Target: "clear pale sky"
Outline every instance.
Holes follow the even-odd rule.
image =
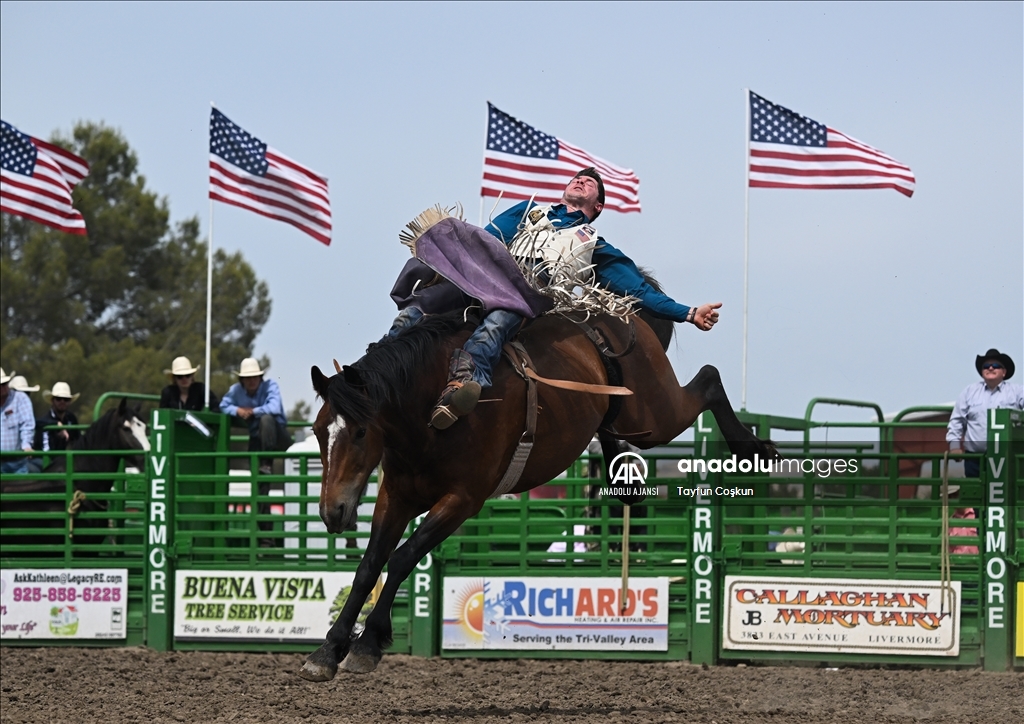
[[[404,224],[428,205],[463,203],[470,221],[477,220],[487,101],[537,127],[638,173],[642,214],[602,214],[598,230],[639,264],[651,268],[673,297],[686,304],[723,301],[721,322],[709,334],[681,324],[669,353],[682,383],[707,362],[718,366],[736,408],[741,388],[744,208],[744,87],[883,150],[915,170],[918,190],[910,200],[894,191],[750,190],[750,312],[748,410],[799,417],[812,396],[874,400],[888,413],[910,406],[950,402],[976,376],[973,358],[993,346],[1009,353],[1024,371],[1024,47],[1021,3],[572,4],[38,3],[0,2],[0,115],[22,131],[44,138],[81,120],[102,121],[121,130],[137,153],[149,188],[168,198],[173,220],[197,215],[208,228],[208,123],[211,101],[250,133],[330,178],[334,240],[327,248],[289,226],[219,203],[215,209],[215,246],[241,252],[270,287],[274,310],[253,352],[268,355],[289,408],[298,398],[312,402],[308,368],[353,361],[388,328],[395,311],[387,293],[409,253],[396,239]],[[818,418],[864,417],[825,409]],[[203,349],[176,352],[202,360]]]

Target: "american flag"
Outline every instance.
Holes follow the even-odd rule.
[[[210,123],[210,198],[253,211],[264,216],[291,224],[326,245],[331,241],[331,213],[327,179],[275,150],[234,123],[218,110],[213,108]]]
[[[510,199],[528,199],[534,196],[538,202],[558,202],[567,184],[578,171],[593,166],[601,176],[605,186],[606,198],[604,208],[621,212],[640,212],[641,208],[638,195],[639,180],[632,170],[619,167],[563,140],[539,131],[488,103],[488,126],[484,157],[484,169],[481,196],[499,196]]]
[[[820,189],[859,189],[892,188],[909,197],[913,195],[915,184],[914,174],[908,166],[872,147],[822,124],[769,101],[750,91],[750,136],[749,187]]]
[[[89,167],[85,160],[59,147],[21,132],[7,122],[0,121],[2,125],[2,138],[0,142],[0,211],[21,216],[69,233],[83,235],[87,233],[83,217],[72,205],[72,190],[89,173]]]

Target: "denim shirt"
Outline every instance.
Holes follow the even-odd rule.
[[[253,396],[249,396],[242,384],[238,383],[233,384],[219,404],[221,412],[237,417],[238,408],[252,408],[254,414],[249,426],[258,430],[259,418],[264,415],[271,415],[281,424],[287,423],[279,387],[275,380],[263,379]]]
[[[663,293],[659,292],[646,281],[634,262],[602,237],[598,237],[598,243],[594,250],[592,260],[595,265],[595,278],[597,282],[614,293],[639,299],[642,307],[654,316],[684,323],[691,308],[675,301]],[[521,221],[528,210],[540,204],[524,201],[511,207],[496,217],[484,229],[509,246],[517,231]],[[571,211],[563,204],[555,204],[548,213],[548,217],[556,228],[565,228],[591,222],[582,211]]]

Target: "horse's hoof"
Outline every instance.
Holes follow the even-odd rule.
[[[362,674],[371,672],[375,670],[380,660],[379,656],[375,657],[368,654],[360,654],[350,651],[341,664],[341,668],[348,672]]]
[[[298,674],[306,680],[314,682],[320,682],[332,680],[335,676],[337,672],[337,665],[329,666],[312,662],[314,661],[307,660]]]

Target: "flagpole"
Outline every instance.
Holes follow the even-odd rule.
[[[745,411],[747,404],[747,372],[748,350],[748,308],[749,286],[749,183],[750,161],[750,89],[744,89],[746,117],[745,130],[745,162],[744,179],[745,201],[744,236],[744,281],[743,320],[742,377],[741,410]]]
[[[490,115],[490,103],[488,100],[488,114],[485,121],[484,134],[484,152],[482,160],[481,185],[478,226],[483,227],[484,196],[483,187],[484,174],[486,173],[486,161],[487,143]]]
[[[205,364],[205,390],[204,409],[208,410],[210,406],[211,376],[211,330],[212,308],[212,261],[214,214],[214,199],[210,197],[210,213],[208,235],[208,261],[206,295]],[[215,103],[211,101],[211,107],[215,108]]]

